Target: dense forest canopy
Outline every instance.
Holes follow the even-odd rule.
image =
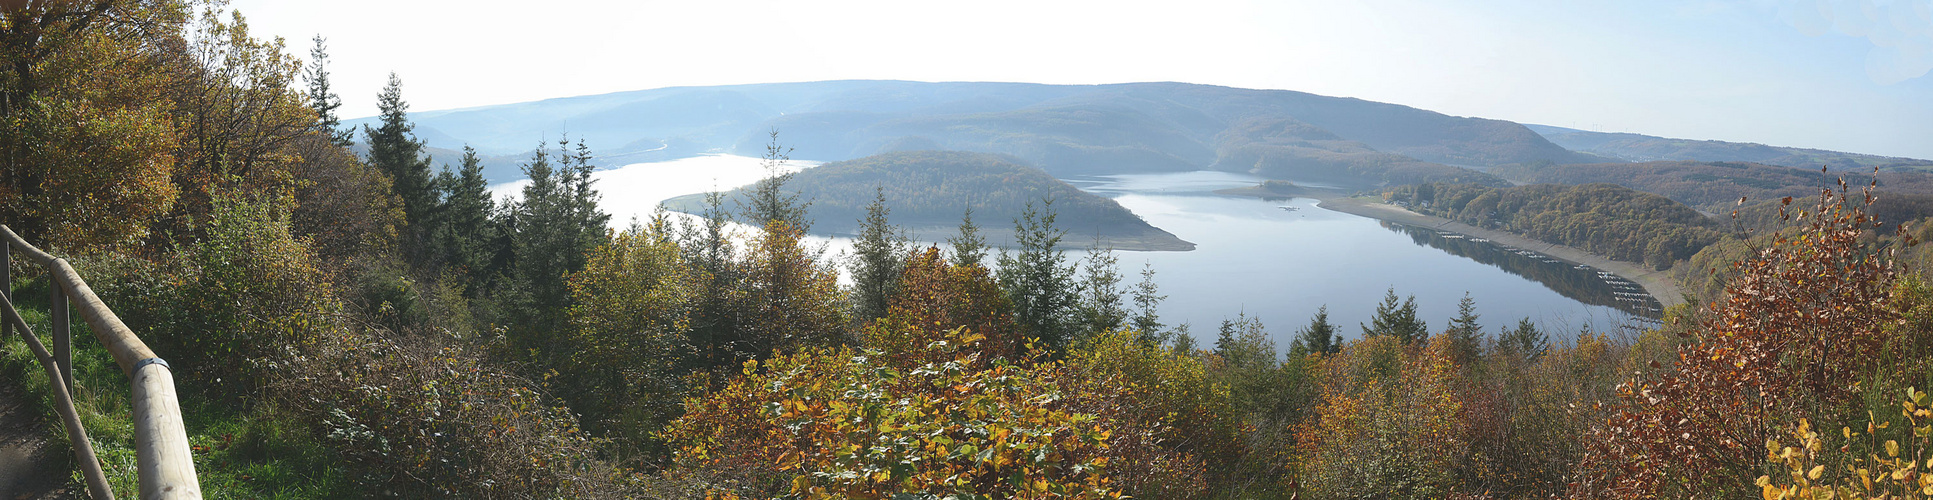
[[[1510,231],[1540,240],[1567,245],[1619,260],[1644,263],[1665,270],[1723,236],[1725,230],[1717,221],[1671,199],[1611,184],[1572,185],[1538,184],[1500,188],[1465,184],[1419,184],[1390,191],[1390,200],[1402,202],[1413,210],[1482,227]]]

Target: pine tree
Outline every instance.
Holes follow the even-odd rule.
[[[1457,317],[1451,319],[1446,330],[1458,363],[1465,363],[1475,360],[1480,353],[1483,334],[1475,309],[1473,298],[1467,292],[1459,303]]]
[[[1320,307],[1307,326],[1302,327],[1298,330],[1296,339],[1292,346],[1292,352],[1298,356],[1310,354],[1319,354],[1326,355],[1340,352],[1342,345],[1339,332],[1335,326],[1329,322],[1326,305]]]
[[[1388,289],[1382,303],[1378,305],[1372,324],[1362,326],[1364,338],[1385,335],[1393,336],[1404,343],[1414,343],[1428,338],[1427,325],[1417,318],[1417,309],[1413,295],[1400,302],[1393,288]]]
[[[1160,322],[1157,310],[1160,302],[1167,297],[1158,293],[1158,287],[1154,280],[1155,271],[1150,263],[1144,263],[1144,268],[1141,272],[1142,279],[1131,290],[1132,299],[1136,306],[1136,312],[1129,322],[1141,335],[1142,340],[1151,345],[1159,345],[1167,343],[1173,332],[1163,332],[1164,325]]]
[[[987,248],[977,226],[973,223],[971,206],[969,205],[964,212],[958,235],[949,238],[948,242],[952,248],[952,264],[957,267],[965,267],[969,265],[984,265],[984,260],[987,254]]]
[[[741,205],[747,223],[760,227],[768,226],[772,222],[782,222],[803,234],[809,232],[811,222],[806,218],[806,212],[811,202],[799,202],[797,193],[785,193],[784,186],[796,173],[784,172],[785,164],[789,159],[790,148],[782,147],[778,141],[778,132],[774,130],[769,133],[769,140],[761,164],[768,176],[754,184],[749,202]]]
[[[883,187],[876,187],[876,198],[867,208],[867,213],[854,244],[855,259],[850,268],[854,282],[854,320],[863,324],[885,316],[891,299],[898,285],[903,267],[902,256],[910,252],[903,232],[888,222],[889,209],[885,205]]]
[[[316,129],[327,136],[334,145],[348,147],[353,143],[354,129],[341,128],[336,111],[342,104],[339,96],[335,94],[330,85],[327,64],[326,39],[318,34],[313,39],[314,46],[311,51],[311,61],[303,73],[308,87],[307,94],[310,107],[315,110],[318,118]]]
[[[387,85],[379,95],[380,125],[374,128],[364,124],[363,130],[370,146],[368,162],[390,177],[393,189],[403,204],[406,227],[405,253],[413,263],[422,264],[427,256],[427,237],[434,232],[431,217],[437,199],[431,185],[430,162],[423,154],[424,145],[413,133],[413,125],[407,117],[408,104],[402,99],[400,78],[391,72]]]
[[[999,280],[1014,308],[1016,320],[1054,352],[1064,351],[1071,339],[1073,309],[1077,302],[1073,281],[1074,267],[1066,264],[1064,255],[1056,248],[1065,232],[1053,226],[1056,217],[1050,199],[1038,208],[1030,201],[1015,222],[1015,233],[1019,248],[1016,254],[1002,253],[999,260]]]

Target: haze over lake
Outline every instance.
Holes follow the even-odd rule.
[[[1423,244],[1399,229],[1377,220],[1318,208],[1314,199],[1300,198],[1282,201],[1212,194],[1213,190],[1254,185],[1262,178],[1241,174],[1203,171],[1182,173],[1110,175],[1069,180],[1082,189],[1113,199],[1151,223],[1199,246],[1190,252],[1117,252],[1125,281],[1134,282],[1144,264],[1152,264],[1162,294],[1169,296],[1159,309],[1163,322],[1172,325],[1188,323],[1197,340],[1212,342],[1219,322],[1243,313],[1263,319],[1281,349],[1286,349],[1293,334],[1323,305],[1348,339],[1361,335],[1356,323],[1368,321],[1388,287],[1403,296],[1416,295],[1420,318],[1440,330],[1466,291],[1475,299],[1487,333],[1529,317],[1550,331],[1573,332],[1587,326],[1594,331],[1611,330],[1641,319],[1608,306],[1587,304],[1565,296],[1537,281]],[[759,158],[730,155],[708,155],[662,162],[633,164],[592,173],[613,228],[621,230],[634,218],[647,219],[659,202],[675,196],[747,185],[765,176]],[[852,242],[848,238],[816,236],[811,239],[826,246],[828,256],[849,253]],[[1065,244],[1082,247],[1092,238],[1064,220]],[[514,196],[528,180],[493,185],[494,197]],[[983,227],[1011,225],[1011,221],[978,220]],[[818,162],[792,161],[788,169],[810,168]],[[1084,251],[1074,250],[1069,258],[1084,257]]]

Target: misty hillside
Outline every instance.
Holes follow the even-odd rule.
[[[1063,243],[1074,247],[1088,247],[1096,237],[1117,249],[1156,250],[1191,250],[1195,246],[1149,224],[1113,200],[1090,194],[1008,156],[954,151],[910,151],[889,153],[827,164],[800,171],[784,186],[810,202],[807,208],[815,233],[854,234],[880,188],[892,221],[932,241],[953,235],[966,208],[971,205],[976,223],[987,234],[989,244],[1004,245],[1014,222],[1028,204],[1051,198],[1058,226],[1070,231]],[[664,203],[670,209],[691,213],[703,211],[703,194],[674,198]],[[751,186],[729,192],[725,205],[731,208],[745,202]]]
[[[1813,149],[1771,146],[1754,143],[1676,139],[1629,133],[1605,133],[1542,125],[1524,125],[1552,142],[1572,150],[1629,161],[1741,161],[1788,167],[1813,168],[1825,166],[1833,170],[1867,170],[1877,167],[1883,170],[1914,170],[1933,169],[1933,161],[1919,159],[1870,155]]]
[[[488,155],[515,155],[563,132],[591,143],[606,166],[714,151],[756,154],[773,128],[799,159],[838,161],[891,151],[944,149],[1007,154],[1036,165],[1054,175],[1220,169],[1286,177],[1301,175],[1299,153],[1317,153],[1315,166],[1334,165],[1336,151],[1276,149],[1294,154],[1259,166],[1252,155],[1230,157],[1223,153],[1242,152],[1255,134],[1229,132],[1261,123],[1288,123],[1347,141],[1352,162],[1378,156],[1407,170],[1489,166],[1540,161],[1561,163],[1600,162],[1604,159],[1567,150],[1514,122],[1449,116],[1405,106],[1279,90],[1255,90],[1177,83],[1146,83],[1078,86],[1005,83],[932,83],[897,81],[833,81],[823,82],[668,88],[413,114],[419,134],[433,147],[457,149],[468,143]],[[1348,180],[1355,184],[1378,185],[1387,181],[1380,173]]]

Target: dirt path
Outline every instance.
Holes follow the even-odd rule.
[[[31,398],[21,393],[16,379],[0,379],[0,500],[70,498],[82,496],[84,492],[68,491],[64,488],[69,475],[72,458],[66,455],[68,447],[50,441],[47,426],[52,419],[51,415]]]
[[[1306,195],[1320,200],[1319,207],[1345,213],[1416,226],[1425,227],[1488,239],[1497,243],[1539,252],[1552,257],[1578,264],[1588,265],[1615,274],[1638,284],[1667,308],[1684,302],[1684,295],[1667,271],[1655,271],[1636,263],[1613,260],[1571,247],[1536,240],[1512,233],[1480,228],[1442,218],[1415,213],[1399,207],[1352,198],[1339,194],[1310,193]]]

